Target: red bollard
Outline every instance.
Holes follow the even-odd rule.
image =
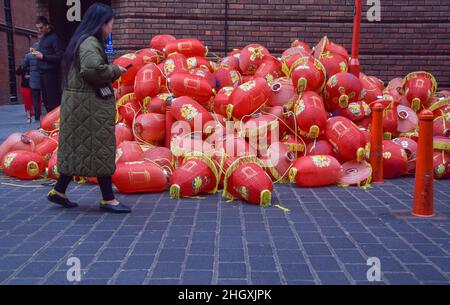
[[[171,112],[171,106],[169,105],[167,105],[166,110],[166,133],[165,144],[167,148],[171,149],[172,131],[172,126],[175,121],[175,120]]]
[[[352,52],[349,64],[349,72],[359,78],[360,72],[359,50],[360,46],[360,31],[362,12],[362,0],[355,0],[355,12],[353,30],[352,48]]]
[[[384,183],[383,174],[383,111],[384,109],[382,103],[375,103],[372,108],[372,117],[371,134],[370,157],[370,163],[372,167],[372,182],[376,184]]]
[[[423,110],[419,116],[419,134],[418,149],[416,161],[415,189],[414,192],[414,204],[412,214],[413,216],[422,217],[431,217],[435,215],[434,210],[434,181],[433,158],[433,126],[434,114],[429,110]]]

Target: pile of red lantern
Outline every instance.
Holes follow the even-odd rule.
[[[380,79],[360,73],[359,78],[348,72],[349,56],[345,48],[325,37],[313,48],[297,40],[276,59],[264,45],[252,44],[233,51],[223,58],[207,59],[208,49],[197,39],[177,39],[170,35],[158,35],[151,40],[149,48],[121,56],[113,62],[124,67],[133,66],[115,83],[117,114],[116,118],[117,168],[112,180],[119,191],[125,193],[162,192],[168,190],[173,198],[192,197],[223,190],[223,196],[229,199],[239,199],[263,206],[271,205],[274,183],[295,183],[301,187],[316,187],[336,184],[347,185],[369,184],[372,172],[369,162],[371,119],[371,106],[375,103],[383,104],[383,168],[384,178],[394,178],[415,173],[418,130],[418,112],[426,108],[434,111],[434,166],[436,179],[450,178],[450,91],[437,92],[437,81],[427,72],[413,72],[403,78],[395,78],[386,85]],[[44,174],[47,178],[54,179],[58,177],[56,154],[58,142],[59,110],[55,109],[42,120],[41,129],[11,135],[0,147],[1,168],[6,175],[20,179],[35,179]],[[85,177],[92,184],[96,179]]]

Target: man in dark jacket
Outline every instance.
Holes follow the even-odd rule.
[[[40,16],[35,23],[39,33],[43,36],[39,44],[39,50],[32,50],[32,55],[39,59],[39,67],[40,73],[42,98],[47,111],[48,113],[59,106],[61,102],[61,93],[60,64],[64,51],[60,40],[56,33],[52,31],[47,18]]]
[[[35,122],[39,122],[41,115],[41,93],[40,78],[39,63],[39,59],[33,56],[30,51],[25,57],[24,61],[22,62],[22,66],[29,70],[29,76],[30,74],[29,82],[29,86],[31,90],[31,94],[33,102],[34,108],[35,118]],[[31,50],[37,50],[39,47],[39,42],[37,42],[32,46]]]

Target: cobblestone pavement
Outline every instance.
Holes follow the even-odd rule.
[[[100,198],[98,186],[91,184],[73,184],[70,188],[69,197],[80,204],[79,209],[65,210],[47,203],[45,196],[51,187],[40,181],[25,182],[11,179],[0,173],[0,284],[71,284],[67,279],[68,259],[74,257],[80,260],[82,272],[81,284],[361,284],[450,284],[450,181],[435,181],[435,204],[437,217],[426,219],[413,218],[409,216],[412,207],[414,179],[408,178],[388,181],[384,184],[370,189],[332,187],[309,189],[298,188],[294,185],[277,185],[273,200],[289,211],[274,207],[265,209],[238,201],[228,203],[218,195],[197,199],[170,200],[168,193],[157,194],[117,195],[118,199],[132,207],[134,212],[129,215],[113,215],[100,212],[97,205]],[[0,138],[4,139],[15,130],[25,131],[31,128],[25,124],[20,106],[1,106],[0,111]],[[377,257],[381,264],[381,282],[369,282],[367,259]]]

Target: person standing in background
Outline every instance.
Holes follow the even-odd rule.
[[[36,26],[38,31],[42,36],[38,50],[33,50],[31,54],[39,60],[40,82],[42,97],[47,112],[49,112],[61,105],[61,99],[62,91],[60,73],[60,65],[64,51],[60,40],[57,34],[52,29],[46,17],[41,16],[36,19]]]
[[[29,71],[29,69],[22,63],[17,69],[15,74],[21,77],[21,94],[23,99],[25,111],[27,116],[27,122],[31,123],[31,119],[34,114],[31,93],[29,83],[30,76]]]
[[[39,122],[40,120],[42,110],[41,107],[41,98],[40,79],[40,75],[38,59],[31,53],[39,48],[39,42],[35,42],[30,50],[30,53],[27,54],[22,64],[25,68],[29,70],[29,76],[30,74],[29,83],[34,109],[35,122]]]

